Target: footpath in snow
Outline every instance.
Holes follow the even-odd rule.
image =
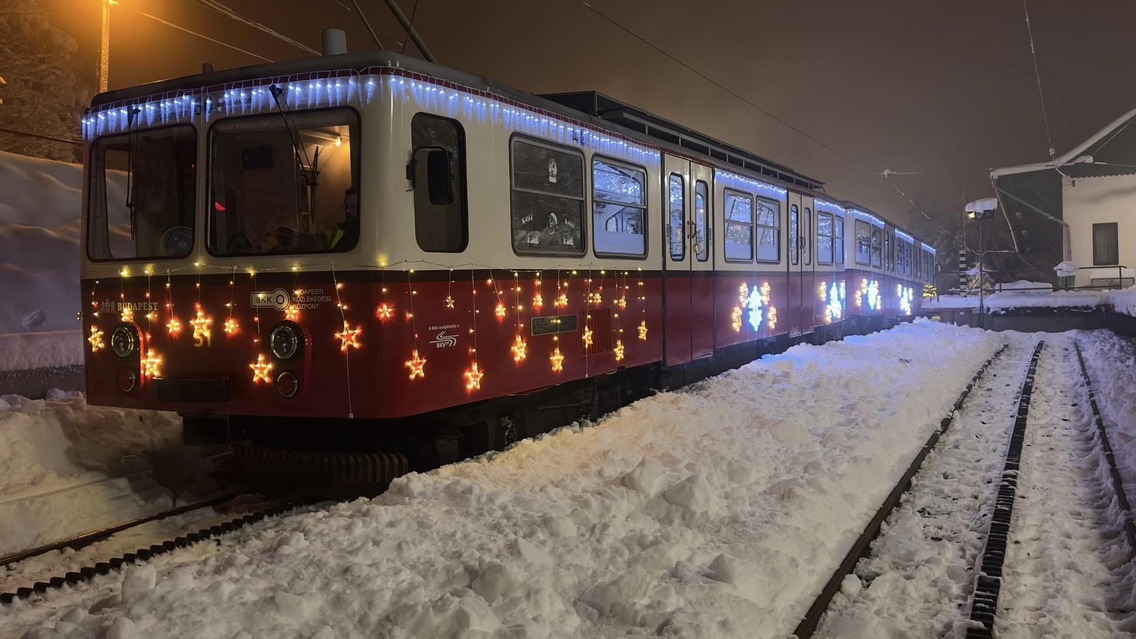
[[[580,637],[636,636],[775,637],[789,633],[882,500],[975,371],[1005,340],[1001,335],[921,321],[882,333],[818,347],[800,346],[679,392],[659,394],[615,413],[594,427],[571,427],[492,456],[397,480],[385,495],[264,522],[224,539],[221,544],[172,553],[127,571],[4,609],[10,632],[32,636],[189,636]]]

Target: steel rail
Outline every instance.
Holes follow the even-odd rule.
[[[840,591],[843,580],[868,553],[871,543],[878,537],[883,523],[899,503],[900,499],[910,488],[912,479],[925,459],[953,423],[955,417],[973,388],[984,375],[995,360],[1004,353],[1007,347],[1003,345],[978,370],[956,400],[949,414],[941,419],[938,429],[934,431],[848,552],[794,631],[793,635],[799,639],[808,639],[812,637],[836,593]]]

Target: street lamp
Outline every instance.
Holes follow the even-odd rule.
[[[118,4],[118,0],[100,0],[102,4],[102,16],[101,21],[99,73],[98,81],[99,83],[99,92],[106,92],[108,89],[109,67],[110,25],[110,7]]]
[[[998,205],[997,198],[984,198],[967,204],[965,208],[966,218],[970,220],[984,221],[994,218],[994,213]],[[979,223],[978,251],[978,283],[980,294],[979,327],[984,329],[984,317],[985,313],[984,302],[984,255],[985,251],[983,239],[983,225]]]

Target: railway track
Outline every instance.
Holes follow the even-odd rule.
[[[917,487],[887,523],[888,532],[877,546],[878,556],[853,550],[829,583],[837,591],[846,575],[855,574],[854,589],[838,595],[839,605],[832,606],[833,597],[820,597],[797,629],[797,637],[872,636],[861,624],[879,614],[884,621],[873,630],[904,628],[913,636],[960,636],[977,639],[1037,632],[1066,637],[1073,619],[1082,626],[1076,636],[1095,637],[1116,636],[1125,613],[1111,609],[1126,590],[1124,578],[1130,568],[1118,568],[1117,558],[1131,562],[1136,555],[1136,524],[1114,459],[1110,439],[1074,338],[1057,338],[1046,343],[1014,345],[1015,354],[995,369],[995,379],[983,383],[982,400],[966,407],[958,426],[914,483]],[[929,540],[917,551],[903,540],[913,538]],[[875,521],[856,546],[866,549]],[[852,572],[856,554],[867,560]],[[860,587],[873,589],[860,596]]]
[[[141,538],[151,537],[153,542],[126,552],[106,551],[99,560],[97,554],[78,555],[77,559],[83,564],[64,571],[56,566],[52,576],[26,577],[37,572],[34,568],[23,572],[16,570],[20,564],[63,549],[79,550],[112,540],[117,536],[129,533],[147,525],[205,509],[234,504],[245,494],[229,494],[197,502],[142,518],[76,536],[69,539],[0,558],[0,563],[6,571],[17,571],[17,578],[26,578],[20,586],[6,585],[0,592],[0,604],[5,604],[69,584],[77,584],[137,562],[145,561],[162,554],[215,538],[264,519],[302,506],[305,502],[286,500],[272,500],[253,510],[235,515],[217,515],[209,518],[205,524],[202,519],[196,519],[190,530],[172,534],[166,531],[164,536],[158,533],[142,534]],[[116,548],[125,547],[120,543]]]
[[[812,637],[836,594],[841,588],[845,578],[852,573],[857,563],[868,554],[871,544],[879,534],[883,523],[895,509],[928,455],[936,446],[944,434],[950,429],[956,415],[965,403],[971,392],[998,358],[1005,352],[1007,347],[1003,346],[988,359],[978,370],[956,400],[950,413],[941,420],[938,429],[933,432],[869,523],[853,545],[795,629],[793,635],[799,639],[808,639]]]

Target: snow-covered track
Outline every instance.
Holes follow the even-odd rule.
[[[845,577],[851,574],[858,562],[866,556],[873,541],[879,536],[882,524],[899,504],[902,497],[911,486],[911,481],[921,467],[923,462],[947,431],[972,390],[999,356],[1008,349],[1003,345],[977,371],[955,401],[950,413],[942,419],[938,429],[932,433],[905,473],[899,480],[824,587],[792,634],[799,639],[809,639],[814,633],[833,598],[840,590]],[[1032,364],[1036,365],[1036,356]]]
[[[1093,418],[1100,439],[1103,455],[1108,464],[1109,473],[1120,511],[1123,518],[1123,528],[1129,547],[1129,560],[1136,558],[1136,527],[1121,476],[1116,463],[1114,452],[1097,403],[1091,380],[1086,368],[1080,345],[1074,340],[1074,347],[1087,392]]]
[[[1045,342],[1040,340],[1034,350],[1026,377],[1019,395],[1018,409],[1005,460],[1005,464],[995,503],[992,519],[980,563],[980,567],[971,603],[970,620],[977,623],[967,630],[966,639],[990,639],[993,635],[994,618],[997,610],[998,599],[1002,584],[1002,571],[1005,558],[1014,503],[1017,490],[1017,481],[1036,370]]]
[[[56,588],[89,580],[134,563],[147,560],[170,551],[182,548],[232,532],[248,524],[258,522],[270,516],[278,515],[298,507],[303,503],[275,501],[262,509],[157,543],[73,570],[61,575],[38,581],[26,586],[9,588],[10,592],[0,592],[0,604],[5,604]],[[72,539],[4,558],[2,563],[5,567],[41,554],[65,548],[80,548],[106,539],[114,535],[150,522],[209,507],[237,499],[241,495],[227,495],[191,504],[141,519],[86,534]]]

